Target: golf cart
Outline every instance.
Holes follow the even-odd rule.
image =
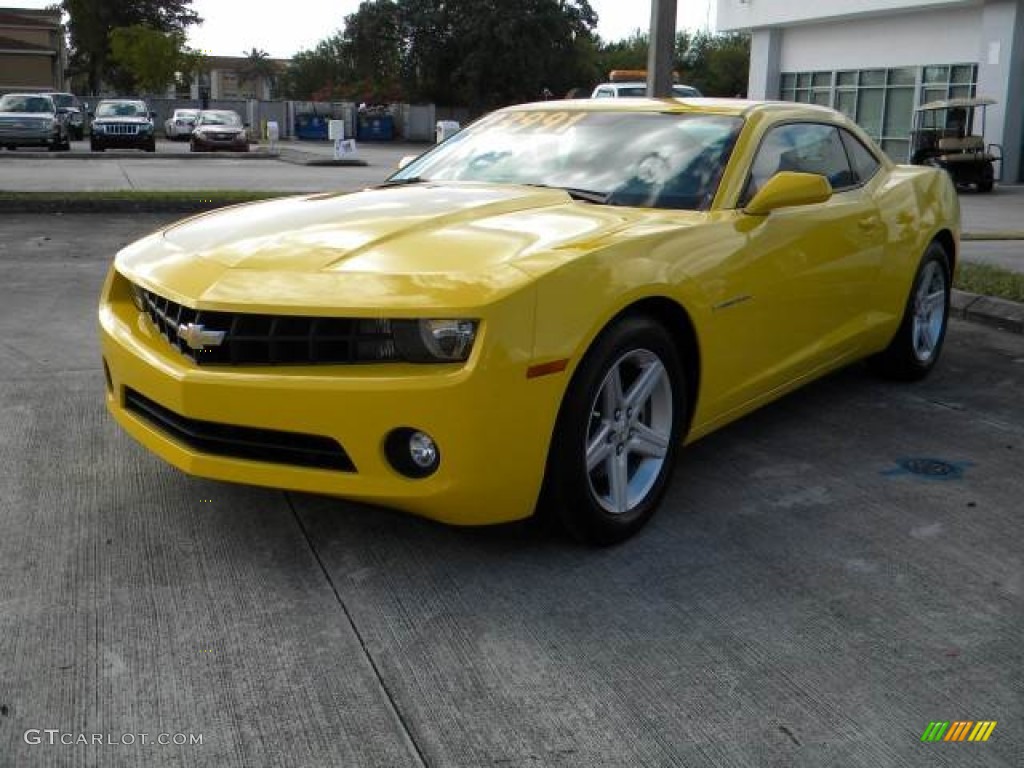
[[[912,144],[911,163],[921,165],[929,165],[945,169],[957,186],[975,185],[979,192],[991,192],[995,177],[994,163],[1002,160],[1001,146],[996,144],[984,145],[985,112],[987,107],[996,103],[994,99],[983,97],[971,98],[954,98],[927,103],[916,109],[914,127],[911,138]],[[976,134],[972,131],[976,111],[981,113],[980,128]]]

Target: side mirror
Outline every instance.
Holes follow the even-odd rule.
[[[402,157],[399,162],[397,167],[398,171],[403,169],[415,160],[417,159],[418,155],[408,155]]]
[[[87,113],[89,118],[92,119],[94,118],[94,113],[91,111],[90,111]]]
[[[155,119],[157,116],[157,112],[155,111],[151,111],[150,110],[149,115],[151,119]]]
[[[809,205],[825,202],[832,197],[832,189],[830,183],[823,175],[783,171],[772,176],[743,209],[746,214],[753,216],[764,216],[779,208]]]

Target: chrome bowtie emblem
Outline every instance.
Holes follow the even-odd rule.
[[[222,342],[227,332],[221,331],[206,330],[203,325],[192,323],[178,325],[177,336],[182,339],[188,347],[194,350],[200,350],[206,347],[212,347],[219,346]]]

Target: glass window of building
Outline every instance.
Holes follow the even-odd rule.
[[[974,96],[976,91],[977,65],[963,64],[850,70],[782,73],[779,96],[784,100],[831,106],[857,122],[882,148],[894,160],[905,163],[908,159],[910,134],[916,105],[940,99]]]

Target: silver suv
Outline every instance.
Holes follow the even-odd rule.
[[[65,151],[70,149],[70,145],[65,112],[56,106],[52,98],[46,94],[11,93],[0,97],[0,145],[12,150],[20,146],[44,146],[53,151],[60,150]]]

